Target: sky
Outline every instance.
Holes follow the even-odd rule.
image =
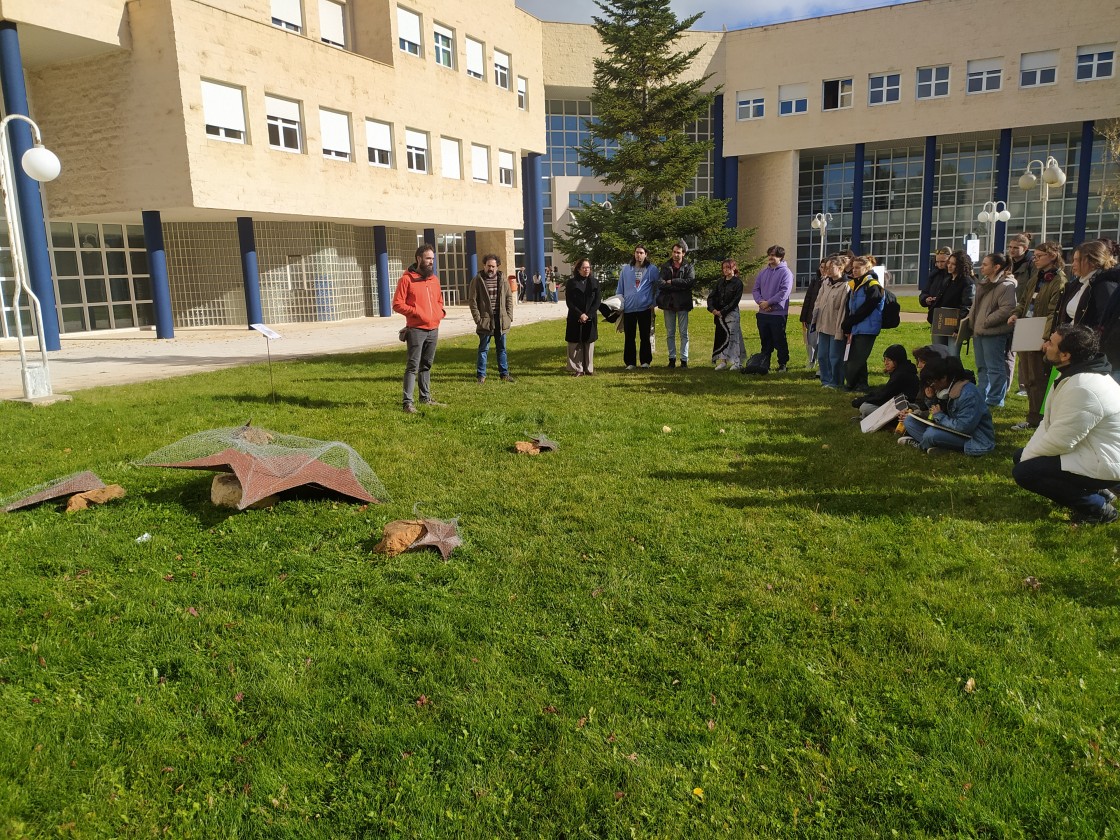
[[[910,0],[671,0],[671,9],[681,19],[702,11],[704,15],[694,28],[716,32],[724,27],[730,30],[771,23],[795,20],[862,9],[892,5]],[[568,22],[590,23],[592,15],[601,13],[594,0],[566,0],[562,4],[552,0],[516,0],[516,6],[544,20]]]

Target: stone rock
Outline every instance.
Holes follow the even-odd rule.
[[[424,535],[426,528],[423,520],[397,520],[387,523],[384,528],[382,540],[373,548],[374,553],[385,554],[392,557],[402,553],[409,548]]]
[[[512,450],[519,454],[539,455],[541,451],[540,447],[533,443],[525,441],[516,441]]]
[[[242,487],[237,477],[229,473],[220,473],[214,477],[211,488],[211,502],[217,506],[238,509],[242,498]],[[275,505],[279,500],[277,495],[269,495],[250,505],[245,509],[263,509]]]
[[[118,484],[112,484],[104,487],[76,494],[70,497],[67,503],[66,512],[69,513],[86,509],[91,505],[99,505],[115,499],[123,498],[126,494],[124,488]]]

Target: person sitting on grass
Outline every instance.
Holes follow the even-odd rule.
[[[884,372],[888,374],[888,381],[882,386],[865,395],[852,400],[852,408],[858,408],[860,413],[852,420],[860,420],[872,413],[878,408],[900,394],[910,403],[916,399],[919,389],[918,370],[908,358],[904,346],[894,343],[885,350],[883,356]]]
[[[975,382],[973,374],[962,367],[959,358],[952,356],[947,359],[930,361],[923,369],[920,379],[926,397],[932,401],[928,422],[923,422],[911,413],[902,412],[906,434],[897,442],[921,449],[928,454],[938,454],[950,451],[963,451],[966,455],[979,456],[995,449],[994,427],[989,409]]]
[[[937,344],[931,344],[916,348],[912,352],[919,378],[919,386],[917,396],[910,402],[910,411],[918,414],[923,417],[928,417],[929,408],[933,401],[926,397],[923,389],[920,385],[920,378],[922,370],[932,360],[949,358],[949,349],[947,345]]]

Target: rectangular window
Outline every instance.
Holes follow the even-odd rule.
[[[366,129],[368,161],[370,165],[381,167],[392,167],[392,133],[390,124],[368,119],[365,121]]]
[[[408,171],[420,173],[428,173],[427,157],[428,151],[428,137],[426,133],[409,129],[405,129],[405,136],[407,164]]]
[[[869,76],[868,101],[869,105],[878,105],[898,102],[900,98],[900,74],[894,73],[892,74],[874,74]]]
[[[484,79],[484,70],[485,66],[484,55],[484,45],[480,42],[468,37],[465,39],[467,67],[466,70],[468,76],[479,79]]]
[[[472,168],[472,181],[480,183],[489,183],[490,179],[489,166],[489,151],[487,147],[472,144],[471,150],[472,158],[471,164]]]
[[[245,143],[246,132],[243,93],[241,88],[202,80],[201,84],[205,127],[206,134],[217,139],[235,143]]]
[[[791,85],[780,85],[779,90],[779,116],[802,114],[807,113],[807,94],[808,86],[804,84],[795,84]]]
[[[853,103],[853,79],[830,80],[823,83],[822,94],[822,109],[826,111],[851,108]]]
[[[461,145],[459,140],[441,137],[441,169],[443,178],[461,179]]]
[[[271,0],[271,23],[275,26],[295,32],[302,32],[302,12],[300,0]]]
[[[348,161],[351,160],[351,144],[349,118],[348,114],[319,108],[322,151],[324,157]]]
[[[494,50],[494,76],[495,84],[499,87],[508,90],[510,86],[509,79],[510,56],[502,51]]]
[[[499,150],[498,156],[499,184],[506,187],[514,187],[514,154],[510,152]]]
[[[517,79],[517,85],[518,107],[521,110],[527,110],[527,79],[519,76]]]
[[[1001,87],[1002,67],[1002,59],[996,58],[995,59],[971,60],[967,62],[967,94],[999,91]]]
[[[332,0],[319,0],[320,37],[322,42],[342,48],[346,47],[345,5]]]
[[[265,94],[265,105],[270,148],[297,153],[302,151],[300,106],[298,102],[272,96]]]
[[[1060,52],[1056,49],[1022,54],[1020,62],[1020,87],[1030,87],[1052,85],[1056,83],[1056,75]]]
[[[926,99],[947,97],[949,93],[950,68],[949,65],[917,68],[917,84],[916,99]]]
[[[739,91],[736,96],[737,106],[736,119],[740,121],[764,118],[765,113],[764,98],[764,92],[760,89],[748,91]]]
[[[1081,81],[1111,78],[1113,74],[1113,70],[1115,51],[1115,44],[1100,44],[1078,47],[1077,53],[1076,80]]]
[[[398,40],[400,50],[416,56],[422,56],[421,39],[421,23],[420,16],[416,13],[398,6],[397,8]]]
[[[447,68],[454,69],[454,36],[453,31],[437,23],[433,24],[434,40],[434,53],[436,63]]]

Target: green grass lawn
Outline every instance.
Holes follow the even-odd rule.
[[[47,410],[0,404],[0,435],[6,455],[0,494],[86,468],[128,488],[127,499],[69,517],[51,505],[0,517],[0,837],[153,837],[693,838],[698,837],[1102,837],[1120,830],[1120,571],[1116,528],[1071,528],[1062,512],[1014,487],[1009,468],[1026,402],[1014,396],[996,416],[998,450],[985,458],[927,457],[884,434],[860,435],[846,396],[821,389],[805,370],[798,325],[792,318],[793,372],[756,379],[710,370],[711,325],[695,313],[691,369],[666,371],[662,329],[653,371],[622,373],[619,335],[604,329],[595,378],[566,377],[560,322],[516,330],[509,339],[515,383],[474,383],[474,339],[441,342],[432,382],[447,408],[400,412],[401,349],[277,364],[275,405],[264,365],[149,384],[84,391]],[[392,499],[366,507],[323,498],[288,499],[270,510],[235,513],[209,505],[210,474],[134,467],[129,462],[193,432],[247,421],[280,432],[350,442],[376,470]],[[459,519],[464,543],[446,563],[430,549],[389,559],[370,554],[387,520],[411,517],[416,504],[421,515]],[[510,454],[511,443],[541,430],[560,443],[559,452],[533,457]],[[881,335],[875,360],[888,343],[925,344],[924,323]],[[746,316],[749,350],[759,347],[752,317]]]

